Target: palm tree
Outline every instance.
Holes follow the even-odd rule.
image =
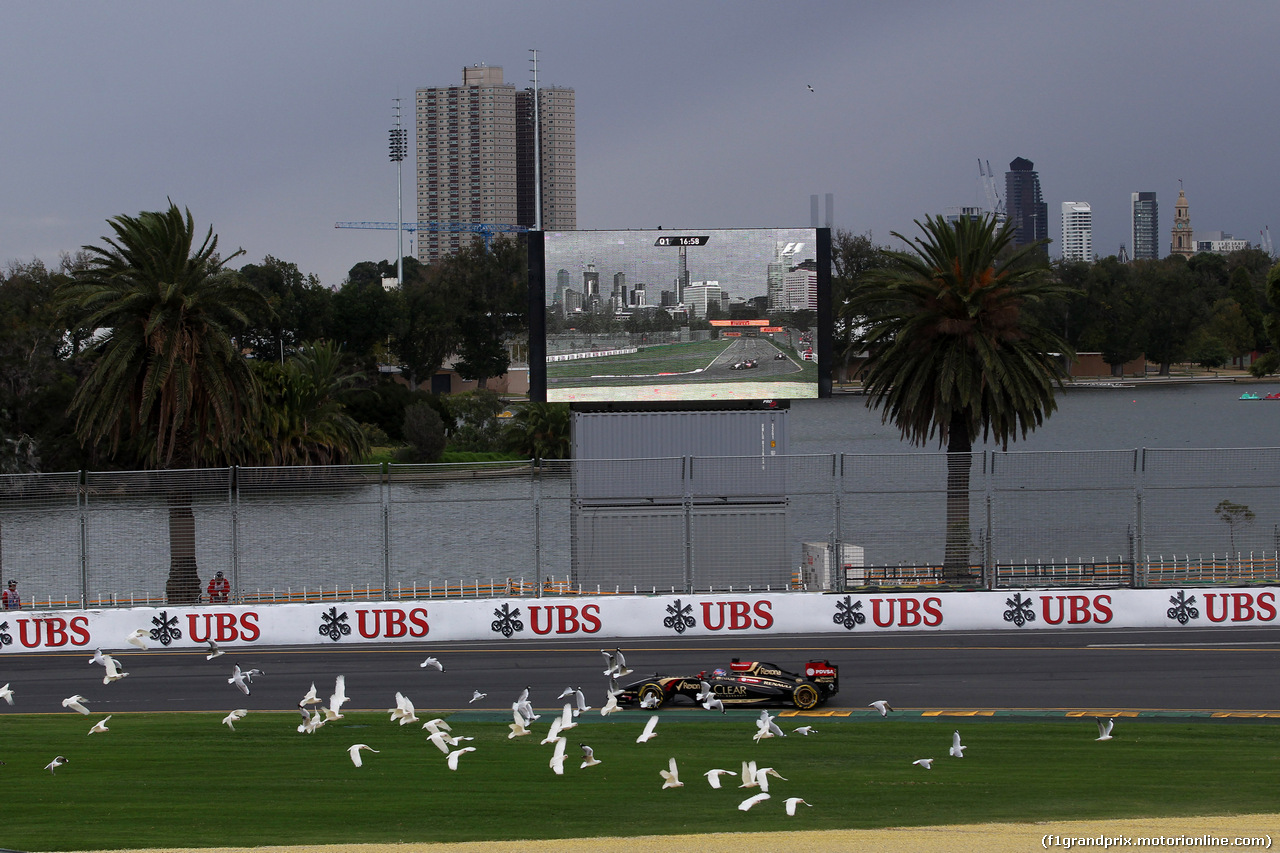
[[[1056,407],[1054,392],[1061,384],[1063,362],[1074,354],[1059,334],[1038,325],[1028,309],[1033,303],[1063,297],[1070,292],[1050,276],[1042,242],[1013,249],[1014,229],[1010,222],[999,227],[993,217],[949,223],[940,215],[916,223],[924,235],[911,241],[895,232],[914,252],[888,252],[890,266],[868,273],[867,283],[853,298],[855,312],[866,319],[862,335],[868,356],[862,376],[870,407],[883,409],[883,422],[894,422],[905,439],[922,446],[935,438],[948,454],[944,580],[970,580],[969,481],[973,442],[980,435],[1004,446],[1038,426]]]
[[[307,343],[281,366],[269,361],[260,364],[259,380],[263,397],[262,416],[257,429],[245,433],[259,448],[258,452],[245,452],[245,458],[256,457],[271,465],[308,465],[347,464],[359,460],[367,452],[367,443],[361,428],[337,399],[337,394],[354,383],[359,375],[343,369],[341,348],[329,342]]]
[[[170,203],[169,210],[108,219],[115,237],[104,237],[104,246],[84,246],[88,261],[58,293],[58,301],[70,327],[100,330],[101,338],[91,352],[96,356],[69,406],[79,441],[93,449],[104,445],[113,457],[125,449],[136,455],[132,462],[154,469],[191,469],[227,463],[226,452],[256,405],[256,390],[250,370],[233,343],[232,333],[247,323],[246,308],[262,298],[224,265],[242,251],[220,259],[212,227],[197,247],[192,216]],[[200,585],[195,556],[195,527],[189,494],[179,490],[169,495],[170,572],[165,592],[172,603],[187,603],[199,600]]]
[[[570,409],[568,404],[558,403],[530,402],[519,408],[508,427],[506,440],[509,448],[531,459],[566,459],[571,453]]]

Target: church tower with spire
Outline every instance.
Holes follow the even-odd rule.
[[[1171,237],[1171,254],[1179,255],[1189,259],[1194,253],[1194,242],[1189,213],[1189,205],[1184,192],[1180,185],[1179,195],[1175,205],[1175,213]]]

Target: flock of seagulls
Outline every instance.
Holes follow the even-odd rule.
[[[395,707],[388,710],[390,721],[402,726],[421,722],[428,739],[444,756],[449,769],[456,772],[462,755],[476,751],[476,747],[459,745],[475,738],[453,734],[450,724],[438,717],[422,722],[412,701],[401,692],[395,693]],[[580,715],[593,710],[580,686],[567,686],[556,699],[567,699],[560,713],[553,717],[540,744],[553,746],[548,768],[557,775],[564,775],[567,758],[567,732],[577,727]],[[347,703],[344,675],[338,675],[326,705],[313,681],[297,705],[302,720],[296,731],[311,735],[327,723],[342,718],[341,708]],[[737,806],[743,812],[771,799],[770,778],[788,781],[774,767],[757,767],[755,761],[742,761],[739,789],[757,789]],[[609,684],[600,714],[603,718],[622,711],[616,700],[622,691],[616,679],[631,673],[620,649],[602,649]],[[533,734],[533,724],[541,718],[530,701],[530,687],[526,686],[512,701],[508,740]],[[103,684],[110,684],[129,676],[113,656],[96,649],[88,663],[104,667]],[[755,720],[754,742],[789,736],[766,709]],[[236,663],[227,682],[249,696],[253,679],[266,674],[257,668],[243,669]],[[659,771],[663,790],[684,787],[675,757],[670,757],[666,769]],[[705,710],[725,710],[708,682],[702,681],[696,700]],[[656,739],[659,715],[649,715],[635,743],[644,745]],[[363,766],[363,753],[380,754],[378,750],[363,742],[346,748],[351,761],[357,769]],[[63,708],[87,716],[91,714],[84,696],[77,694],[62,700]],[[711,788],[722,789],[722,778],[736,775],[732,770],[713,768],[702,774]],[[583,770],[603,763],[590,745],[580,742],[581,760],[579,767]],[[1114,718],[1096,718],[1099,742],[1113,739]],[[963,759],[966,748],[958,730],[954,730],[948,755]],[[220,721],[231,729],[248,715],[247,708],[232,710]],[[138,629],[124,638],[127,643],[146,650],[146,630]],[[813,806],[801,797],[784,799],[786,815],[795,816],[798,805]],[[885,700],[876,700],[868,704],[884,718],[895,709]],[[90,734],[108,733],[109,714],[89,728]],[[428,657],[418,666],[444,672],[442,663],[436,657]],[[44,767],[53,774],[69,760],[60,754]],[[806,737],[818,733],[813,724],[795,727],[791,733]],[[14,692],[7,683],[0,687],[0,698],[13,706]],[[225,653],[210,639],[206,659],[211,661]],[[935,760],[929,757],[914,759],[913,764],[931,771]],[[469,704],[485,699],[489,694],[476,689]]]

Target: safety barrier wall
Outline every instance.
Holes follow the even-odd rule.
[[[1219,628],[1275,625],[1277,617],[1276,589],[1223,587],[1214,589],[1138,590],[1054,590],[989,592],[696,595],[621,596],[609,598],[492,599],[419,602],[354,601],[331,604],[181,607],[48,611],[8,611],[0,619],[0,654],[77,649],[131,650],[125,638],[143,628],[147,647],[206,650],[210,640],[229,649],[262,646],[334,646],[367,643],[408,643],[422,645],[455,641],[490,641],[496,643],[548,636],[616,641],[655,636],[698,638],[732,635],[805,634],[847,635],[911,631],[1033,631],[1092,628]]]

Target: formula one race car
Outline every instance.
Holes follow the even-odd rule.
[[[757,661],[743,662],[734,657],[728,669],[719,668],[686,676],[651,675],[620,685],[622,691],[617,698],[619,705],[638,704],[646,708],[657,708],[682,696],[695,703],[704,682],[709,685],[712,695],[726,707],[787,704],[803,710],[812,709],[838,692],[838,666],[827,661],[809,661],[804,665],[802,674],[785,670],[771,663]]]

